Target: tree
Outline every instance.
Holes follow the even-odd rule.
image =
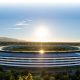
[[[21,76],[20,75],[18,80],[23,80],[23,77]]]
[[[32,74],[30,73],[28,73],[28,76],[24,79],[27,80],[33,80]]]
[[[3,80],[4,77],[4,73],[0,71],[0,80]]]
[[[12,74],[10,77],[10,80],[15,80],[15,78]]]

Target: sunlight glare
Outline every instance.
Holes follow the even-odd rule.
[[[36,27],[38,28],[35,29],[35,37],[36,41],[44,42],[48,40],[49,32],[47,28],[48,27],[44,25],[40,25]]]
[[[40,54],[44,54],[44,50],[41,49],[39,52]]]

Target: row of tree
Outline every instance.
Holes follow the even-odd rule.
[[[42,73],[37,74],[33,73],[35,74],[31,74],[31,72],[24,71],[14,70],[0,70],[0,80],[80,80],[80,71],[72,72],[71,73],[66,71],[66,72],[53,73],[55,74],[47,72],[45,71],[40,72]]]

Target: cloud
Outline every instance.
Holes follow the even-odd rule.
[[[15,26],[22,27],[26,27],[30,25],[32,21],[33,20],[24,20],[24,21],[16,23]]]
[[[26,26],[30,24],[24,23],[18,23],[14,26]]]
[[[23,28],[14,27],[12,28],[7,28],[13,30],[19,30]]]
[[[27,20],[24,20],[15,24],[13,27],[7,29],[14,30],[19,30],[26,29],[26,27],[30,26],[32,21],[33,20],[28,19],[30,20],[26,19]]]

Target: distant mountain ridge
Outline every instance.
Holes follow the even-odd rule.
[[[4,37],[0,37],[0,42],[23,42],[23,40],[14,39],[12,38]]]

